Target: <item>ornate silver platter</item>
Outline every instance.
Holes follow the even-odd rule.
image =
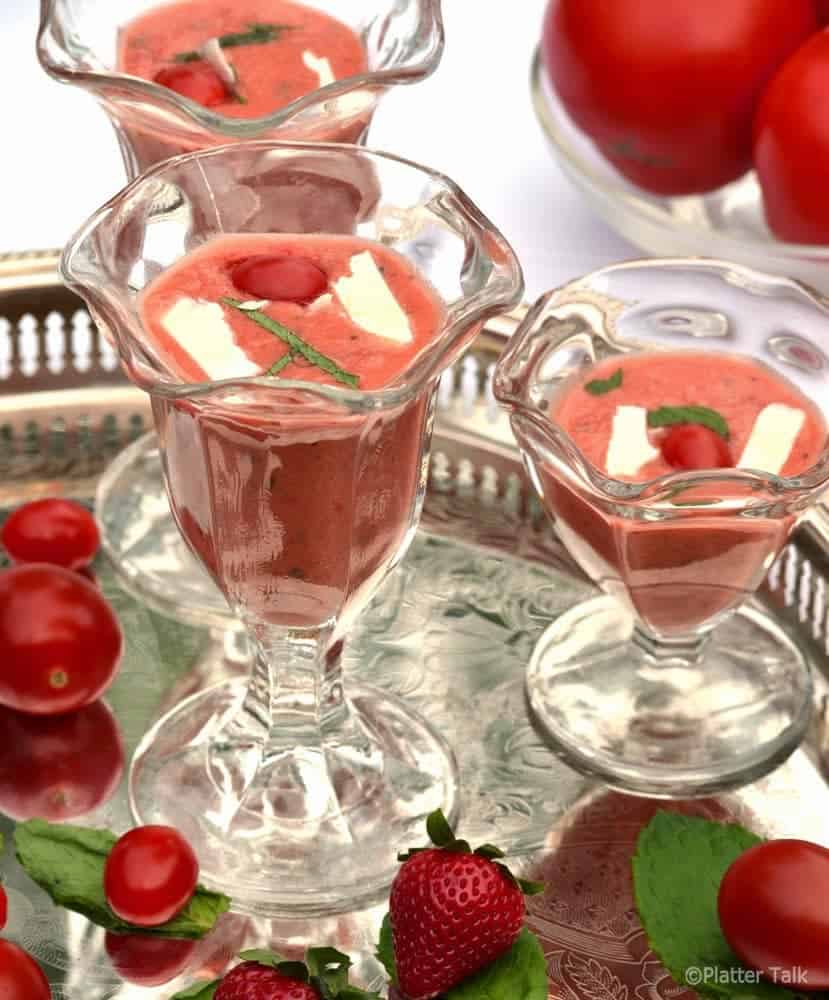
[[[559,997],[623,1000],[634,991],[644,1000],[671,984],[648,951],[629,899],[626,865],[635,832],[653,803],[603,792],[562,764],[534,730],[524,700],[523,676],[532,647],[549,621],[591,592],[533,501],[508,427],[494,405],[488,385],[494,360],[514,321],[509,317],[487,331],[441,385],[430,488],[420,531],[406,559],[386,583],[349,644],[347,670],[411,701],[443,730],[458,754],[462,788],[462,831],[470,840],[498,842],[530,868],[544,867],[551,876],[550,890],[534,904],[533,921],[546,942],[552,993]],[[5,510],[32,497],[61,494],[92,502],[98,478],[112,458],[147,432],[150,422],[146,398],[123,380],[111,349],[91,325],[78,300],[59,284],[54,253],[0,258],[0,509]],[[260,921],[232,913],[192,953],[177,979],[151,989],[124,981],[108,956],[104,932],[77,915],[57,909],[18,867],[10,844],[16,788],[0,780],[0,831],[7,835],[0,876],[10,896],[8,936],[26,946],[49,971],[55,997],[67,1000],[168,996],[192,979],[217,973],[240,948],[261,945],[300,950],[304,943],[334,944],[353,954],[363,983],[379,983],[380,970],[371,953],[383,907],[318,921]],[[811,658],[819,684],[816,719],[808,745],[770,777],[729,797],[694,803],[692,809],[740,816],[757,829],[828,841],[829,792],[822,774],[827,743],[829,519],[821,509],[801,528],[772,571],[761,598]],[[125,762],[151,722],[183,696],[247,667],[246,653],[236,633],[195,627],[166,617],[101,558],[95,573],[126,629],[126,654],[118,677],[106,698],[118,723]],[[131,824],[122,780],[115,794],[98,809],[72,821],[123,830]],[[54,801],[66,801],[68,777],[54,775]]]

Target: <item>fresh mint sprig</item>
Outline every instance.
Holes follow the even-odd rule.
[[[219,300],[224,304],[230,306],[255,322],[264,329],[278,337],[289,347],[288,355],[299,354],[310,363],[330,375],[336,380],[352,388],[356,388],[359,383],[359,376],[343,369],[332,359],[318,351],[295,333],[260,310],[243,308],[244,304],[239,300],[224,296]],[[284,354],[266,374],[273,374],[273,367],[280,366],[276,374],[289,363]]]
[[[248,30],[241,32],[228,33],[217,38],[221,48],[228,48],[254,44],[263,44],[278,40],[283,32],[290,30],[293,26],[280,24],[260,23],[256,22],[249,25]],[[199,50],[188,50],[174,55],[172,60],[178,63],[188,63],[202,60],[203,56]]]
[[[649,411],[647,415],[647,425],[652,428],[660,428],[683,424],[696,424],[704,426],[715,432],[727,440],[730,436],[727,422],[721,414],[708,407],[696,405],[682,405],[680,406],[663,406]]]
[[[606,379],[594,379],[585,383],[584,388],[589,394],[597,396],[603,395],[622,386],[623,378],[623,371],[620,367]]]
[[[185,908],[168,922],[154,927],[137,927],[118,918],[108,906],[104,889],[104,869],[107,857],[118,839],[108,830],[78,827],[67,824],[53,824],[40,819],[32,819],[18,824],[14,833],[14,844],[18,860],[30,878],[46,892],[56,904],[82,914],[94,923],[108,930],[123,933],[146,934],[164,937],[198,939],[211,931],[218,917],[229,909],[231,901],[227,896],[198,887]]]
[[[745,969],[727,943],[719,923],[717,900],[720,883],[733,861],[751,847],[762,842],[761,838],[736,824],[726,824],[659,810],[640,833],[632,863],[633,881],[636,906],[651,947],[677,983],[717,1000],[794,1000],[795,994],[781,986],[745,975]],[[698,976],[699,970],[707,970],[705,979]]]

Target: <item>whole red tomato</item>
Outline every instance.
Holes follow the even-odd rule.
[[[154,77],[155,82],[197,103],[207,107],[212,107],[228,101],[228,90],[214,69],[206,63],[198,62],[193,64],[175,65],[162,68]]]
[[[122,633],[115,614],[95,586],[75,573],[57,566],[42,564],[23,564],[0,572],[0,704],[24,712],[49,715],[73,711],[99,698],[114,677],[122,651]]]
[[[97,701],[75,712],[56,716],[33,716],[0,706],[0,811],[18,821],[37,817],[60,823],[90,812],[108,800],[119,784],[124,769],[124,752],[117,722],[105,704]]]
[[[734,861],[723,878],[718,894],[718,912],[722,931],[732,949],[744,963],[782,985],[792,985],[799,992],[829,989],[829,851],[816,844],[799,840],[782,839],[769,841],[751,848]],[[798,968],[802,970],[805,981],[792,978]]]
[[[670,196],[710,191],[742,176],[751,166],[753,116],[762,92],[778,67],[818,27],[813,0],[700,0],[678,3],[667,0],[550,0],[543,27],[542,52],[551,81],[568,113],[611,163],[633,183],[649,191]]]
[[[777,237],[791,242],[821,244],[829,243],[829,118],[826,101],[829,90],[829,32],[823,31],[815,35],[790,58],[772,80],[760,104],[755,124],[754,160],[769,226]]]
[[[79,504],[62,498],[45,498],[19,506],[5,521],[0,538],[11,559],[17,563],[41,562],[55,564],[71,569],[82,569],[92,561],[99,547],[100,537],[96,523],[91,513]]]
[[[159,986],[172,980],[188,966],[196,947],[196,942],[191,940],[173,939],[134,934],[117,934],[107,931],[105,938],[105,949],[115,970],[128,982],[147,987]]]
[[[723,437],[707,427],[696,424],[681,424],[671,428],[661,442],[660,449],[666,462],[674,468],[694,470],[707,470],[726,467],[733,467],[734,462],[727,444]]]
[[[127,922],[144,927],[157,926],[170,920],[185,907],[196,889],[198,877],[198,862],[191,846],[175,828],[161,825],[147,825],[132,829],[120,837],[108,855],[104,872],[104,889],[107,901],[113,912]]]
[[[26,951],[8,940],[0,939],[0,996],[5,1000],[51,1000],[51,991],[47,979],[40,967]]]

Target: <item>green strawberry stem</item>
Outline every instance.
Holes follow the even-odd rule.
[[[517,878],[507,866],[496,860],[505,857],[505,853],[492,844],[484,844],[473,851],[467,840],[457,839],[451,826],[441,810],[437,809],[428,816],[426,821],[427,833],[433,846],[453,853],[473,853],[493,862],[513,884],[517,885],[525,895],[535,895],[543,892],[546,886],[542,883]],[[398,854],[398,860],[403,862],[418,853],[432,848],[414,848]]]

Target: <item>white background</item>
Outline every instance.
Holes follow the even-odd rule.
[[[368,145],[418,160],[453,177],[503,231],[522,259],[529,297],[596,267],[637,254],[633,248],[599,221],[558,170],[534,117],[529,96],[529,67],[546,0],[443,0],[447,45],[442,65],[429,81],[391,91],[381,104],[372,127]],[[124,175],[114,137],[106,117],[90,95],[52,81],[39,67],[34,51],[38,0],[0,0],[0,83],[2,87],[4,127],[0,148],[0,252],[59,247],[87,216],[123,184]]]

